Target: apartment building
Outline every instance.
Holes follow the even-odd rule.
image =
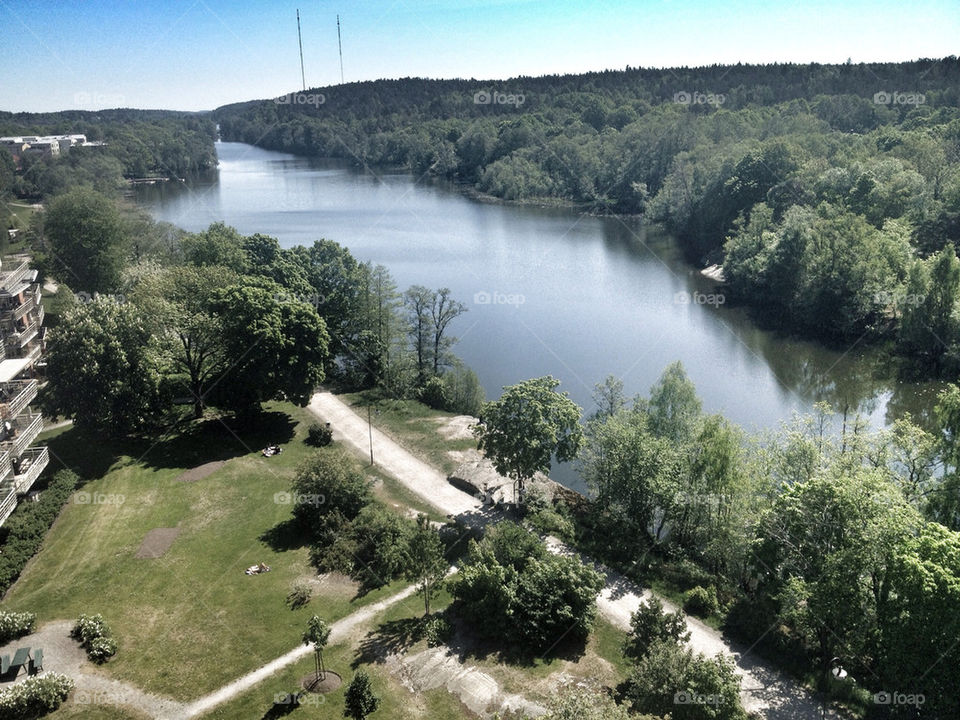
[[[30,257],[23,255],[5,257],[0,264],[0,526],[6,521],[18,503],[28,492],[49,462],[48,448],[31,446],[43,428],[42,415],[30,407],[38,393],[38,372],[44,347],[43,309],[37,271],[30,267]]]

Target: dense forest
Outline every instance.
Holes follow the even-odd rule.
[[[213,167],[217,164],[214,146],[217,126],[208,115],[167,111],[116,109],[97,111],[67,111],[52,113],[18,113],[0,112],[0,136],[84,134],[88,141],[104,143],[94,147],[74,147],[62,157],[24,157],[19,171],[8,151],[0,148],[0,198],[11,195],[28,199],[38,199],[60,193],[81,185],[89,185],[102,192],[114,192],[124,187],[126,178],[150,176],[177,178]]]
[[[724,265],[730,298],[755,307],[765,324],[835,342],[889,339],[924,372],[956,376],[960,370],[957,330],[953,316],[958,291],[956,262],[951,249],[960,239],[960,61],[952,58],[891,64],[723,66],[653,70],[643,69],[498,81],[410,79],[356,83],[221,107],[214,112],[224,138],[298,154],[347,158],[361,166],[400,166],[420,175],[456,179],[490,195],[512,201],[567,202],[595,212],[641,213],[675,233],[692,263]]]

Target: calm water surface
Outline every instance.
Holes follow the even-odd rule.
[[[426,183],[406,174],[368,174],[336,163],[301,158],[237,143],[218,143],[219,170],[210,177],[188,183],[150,186],[138,190],[138,199],[155,217],[195,232],[221,220],[247,234],[258,232],[275,236],[286,247],[328,237],[346,246],[359,259],[387,265],[401,289],[413,284],[449,288],[470,310],[451,326],[459,341],[455,350],[478,374],[490,398],[498,397],[501,387],[531,377],[553,374],[575,401],[590,412],[592,387],[610,373],[622,377],[628,394],[646,393],[667,364],[680,359],[695,383],[707,412],[719,412],[749,430],[772,428],[821,400],[862,412],[874,426],[886,425],[905,411],[923,415],[932,405],[937,386],[884,379],[876,353],[855,346],[843,353],[761,331],[739,310],[706,302],[712,285],[683,262],[673,240],[634,222],[582,216],[567,210],[509,206],[476,202],[447,187]],[[553,476],[569,485],[580,486],[571,468],[560,468]]]

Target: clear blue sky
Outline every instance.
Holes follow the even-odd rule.
[[[346,81],[408,76],[496,78],[641,66],[656,67],[721,63],[791,61],[797,62],[890,61],[960,54],[960,0],[815,0],[779,1],[639,0],[631,3],[608,0],[353,0],[349,2],[286,0],[0,0],[0,109],[37,111],[115,107],[210,109],[229,102],[280,95],[300,86],[295,10],[301,11],[307,85],[320,86],[339,82],[335,15],[340,12],[344,39],[344,69]]]

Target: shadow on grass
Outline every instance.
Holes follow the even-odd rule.
[[[262,720],[273,720],[277,718],[285,717],[293,712],[299,705],[299,694],[287,693],[284,697],[275,702],[267,712],[262,716]]]
[[[388,656],[403,653],[415,644],[421,639],[424,622],[424,618],[417,617],[394,620],[383,623],[361,641],[355,657],[351,664],[351,668],[355,669],[364,664],[382,664]]]
[[[124,438],[114,439],[96,432],[72,427],[43,441],[50,449],[50,473],[65,468],[72,470],[86,480],[102,477],[118,459],[124,456],[132,457],[152,468],[191,468],[210,461],[224,461],[259,450],[268,445],[288,443],[294,436],[296,421],[284,412],[269,411],[244,419],[233,417],[211,418],[195,422],[184,420],[157,438]]]
[[[309,534],[295,519],[291,518],[283,521],[259,535],[259,540],[263,542],[275,552],[284,552],[301,548],[311,544]]]

